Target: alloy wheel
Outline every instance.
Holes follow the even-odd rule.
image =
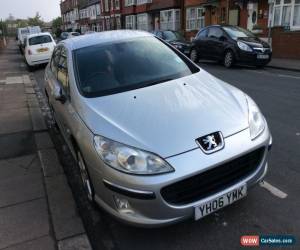
[[[192,49],[190,54],[190,58],[193,62],[197,63],[198,59],[198,55],[196,49]]]
[[[224,58],[224,66],[227,68],[229,68],[233,65],[234,59],[233,53],[231,51],[227,51]]]

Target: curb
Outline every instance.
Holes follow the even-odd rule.
[[[277,69],[291,71],[296,72],[300,72],[300,67],[299,69],[293,68],[282,67],[280,66],[267,65],[264,67],[269,68]]]
[[[27,98],[28,107],[32,123],[36,146],[39,158],[41,164],[47,198],[50,219],[52,223],[53,232],[56,242],[57,249],[62,250],[92,250],[92,248],[84,227],[83,222],[78,214],[75,201],[62,167],[59,161],[58,156],[48,132],[48,128],[39,104],[37,93],[35,90],[37,84],[32,75],[30,80],[29,75],[23,75],[23,81],[25,88],[25,94]]]

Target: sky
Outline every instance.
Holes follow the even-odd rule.
[[[15,18],[24,18],[36,16],[35,15],[38,10],[44,21],[50,21],[54,18],[60,16],[60,5],[59,7],[60,0],[0,0],[0,19],[5,19],[9,16],[10,12]]]

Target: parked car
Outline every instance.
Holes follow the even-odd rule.
[[[62,32],[60,38],[60,40],[64,40],[70,38],[78,36],[80,36],[80,33],[76,32]]]
[[[149,33],[138,31],[107,31],[77,38],[64,40],[55,48],[52,58],[45,71],[45,92],[55,119],[71,151],[78,163],[84,189],[88,198],[122,221],[136,225],[153,227],[173,223],[190,218],[199,219],[224,207],[246,196],[249,188],[263,179],[266,173],[268,154],[272,141],[266,120],[256,104],[251,98],[240,90],[214,77],[199,67],[172,46]]]
[[[236,26],[224,25],[213,25],[200,30],[193,42],[193,47],[191,51],[190,58],[196,63],[200,58],[205,59],[211,59],[223,62],[224,66],[228,68],[237,63],[257,66],[262,67],[269,63],[271,61],[272,51],[268,43],[263,41],[247,30]]]
[[[163,31],[161,30],[157,30],[152,32],[154,34],[158,37],[166,41],[171,44],[183,53],[187,55],[188,56],[190,55],[191,47],[191,42],[189,42],[177,31],[167,30]]]
[[[46,32],[44,33],[40,33],[36,34],[28,35],[25,40],[25,50],[24,54],[26,62],[30,70],[36,65],[48,63],[52,55],[52,53],[56,44],[53,38],[50,33]]]
[[[17,33],[17,38],[18,44],[20,51],[23,55],[24,51],[25,44],[24,43],[24,42],[27,36],[31,34],[41,33],[41,28],[38,26],[27,26],[29,27],[18,28]]]

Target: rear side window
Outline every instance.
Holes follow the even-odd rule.
[[[55,49],[53,53],[50,66],[51,68],[51,70],[55,76],[56,77],[57,77],[58,67],[60,56],[60,54],[61,48],[59,47]]]
[[[58,71],[57,78],[58,80],[61,84],[67,94],[69,93],[69,88],[68,73],[67,56],[67,52],[65,48],[63,47],[61,50],[61,52],[58,64]]]
[[[219,39],[223,34],[222,30],[219,28],[215,27],[211,27],[210,29],[209,27],[208,37],[210,38],[214,38]]]
[[[207,29],[205,29],[201,31],[197,34],[196,38],[203,38],[207,37]]]
[[[38,36],[30,38],[29,40],[29,44],[30,46],[35,45],[46,43],[50,43],[52,42],[52,38],[48,35],[41,35],[43,36]]]

